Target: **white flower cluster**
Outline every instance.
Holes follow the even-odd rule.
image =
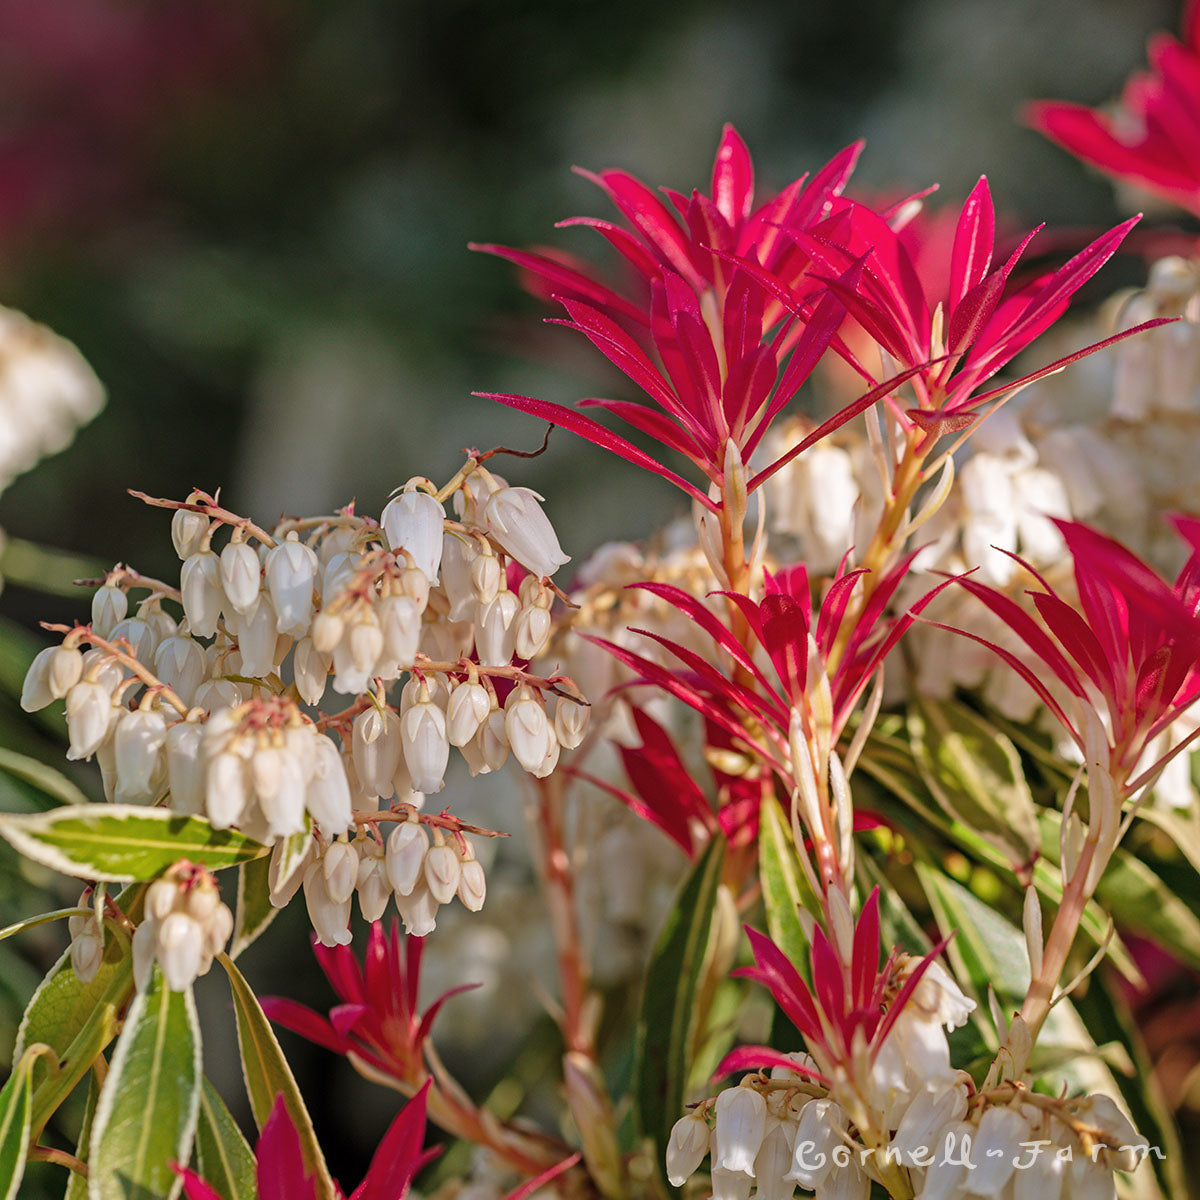
[[[64,699],[72,759],[98,758],[108,799],[125,803],[160,804],[276,846],[312,832],[321,870],[298,872],[299,856],[289,847],[276,893],[302,874],[317,928],[331,929],[356,886],[365,911],[379,911],[394,892],[410,929],[431,929],[436,907],[458,893],[470,909],[483,904],[483,871],[452,822],[453,846],[436,839],[411,882],[389,882],[384,847],[370,836],[338,840],[389,802],[409,814],[442,787],[452,748],[458,748],[472,775],[498,770],[510,756],[530,775],[545,776],[585,735],[588,707],[568,682],[536,676],[519,664],[543,654],[552,629],[550,576],[566,559],[534,493],[507,484],[471,462],[453,495],[459,520],[447,517],[441,500],[425,487],[410,486],[389,502],[378,523],[352,514],[287,521],[268,533],[198,492],[174,510],[171,535],[182,564],[179,589],[118,566],[93,595],[91,627],[78,627],[36,657],[25,680],[21,704],[30,711]],[[330,716],[319,711],[332,690],[348,703]],[[150,592],[130,613],[129,593],[139,588]],[[222,528],[232,532],[219,553],[212,543]],[[335,865],[351,846],[356,865]],[[402,828],[424,838],[422,826],[404,823]]]
[[[470,912],[482,909],[487,891],[484,870],[469,839],[459,830],[447,837],[440,826],[427,826],[414,810],[394,827],[385,842],[370,832],[362,831],[352,840],[341,838],[311,850],[302,873],[297,873],[291,886],[292,894],[302,879],[306,905],[319,940],[326,945],[346,945],[352,940],[349,928],[351,901],[357,891],[359,909],[367,922],[380,919],[393,895],[408,934],[424,937],[434,930],[439,907],[457,897]],[[287,902],[288,895],[272,894],[273,903]]]
[[[17,311],[0,307],[0,492],[17,476],[32,467],[43,457],[62,451],[70,442],[78,428],[92,419],[104,405],[104,388],[74,345]]]
[[[181,861],[148,887],[145,898],[145,918],[135,931],[132,944],[134,977],[139,990],[146,986],[153,963],[158,961],[169,989],[182,992],[210,969],[214,955],[224,949],[233,928],[233,918],[229,908],[221,901],[215,878],[206,869]]]

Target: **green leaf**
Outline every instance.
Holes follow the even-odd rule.
[[[85,805],[90,803],[87,796],[70,780],[62,773],[34,758],[0,747],[0,770],[34,787],[56,805]]]
[[[1017,867],[1035,858],[1040,842],[1034,802],[1015,746],[993,725],[962,705],[923,699],[910,711],[909,730],[913,756],[932,794],[953,818],[972,828],[1004,854]]]
[[[696,1000],[713,919],[724,854],[724,840],[715,837],[692,869],[659,936],[646,974],[637,1034],[637,1059],[633,1094],[639,1131],[654,1143],[654,1161],[661,1171],[671,1127],[683,1112],[685,1080],[689,1072],[689,1055],[695,1038]]]
[[[230,958],[235,959],[266,930],[280,910],[271,905],[269,880],[270,858],[265,856],[240,865],[238,871],[235,925],[229,949]]]
[[[127,938],[110,930],[106,935],[105,955],[95,978],[88,984],[80,982],[71,965],[69,950],[65,952],[32,996],[19,1028],[14,1058],[36,1043],[48,1044],[60,1066],[56,1072],[46,1063],[39,1063],[34,1076],[35,1087],[33,1129],[37,1133],[91,1067],[96,1059],[116,1034],[118,1017],[133,992],[131,955]]]
[[[221,1098],[205,1076],[202,1081],[196,1143],[199,1173],[218,1193],[224,1200],[257,1200],[257,1186],[255,1158],[247,1142]]]
[[[17,934],[44,924],[78,915],[88,916],[92,910],[87,908],[71,907],[37,915],[14,923],[0,930],[0,942]]]
[[[806,974],[809,957],[809,941],[798,914],[801,906],[812,912],[816,902],[798,863],[792,838],[785,825],[782,809],[775,802],[764,802],[761,808],[759,844],[759,863],[764,905],[769,934],[788,959]]]
[[[95,1112],[99,1097],[100,1085],[97,1073],[93,1071],[89,1076],[88,1089],[82,1125],[78,1140],[76,1155],[80,1160],[86,1162]],[[87,1177],[77,1172],[70,1172],[63,1200],[87,1200]]]
[[[233,996],[242,1069],[252,1113],[260,1131],[268,1118],[277,1097],[281,1095],[298,1134],[306,1167],[316,1180],[323,1200],[333,1200],[336,1192],[309,1117],[294,1078],[272,1029],[249,985],[228,956],[222,953],[217,956],[229,979]]]
[[[32,1109],[32,1072],[35,1059],[47,1051],[45,1047],[35,1044],[23,1053],[0,1093],[0,1200],[12,1200],[17,1194],[24,1172],[31,1131]]]
[[[191,988],[177,993],[168,988],[157,965],[146,990],[138,994],[129,1009],[96,1108],[89,1145],[88,1200],[172,1200],[183,1187],[171,1164],[189,1162],[198,1113],[201,1069],[200,1030]]]
[[[269,852],[266,846],[234,830],[216,830],[204,818],[182,816],[163,809],[126,805],[90,804],[63,808],[29,816],[0,815],[0,834],[25,856],[68,875],[91,880],[112,881],[152,880],[181,858],[214,870],[246,862]]]

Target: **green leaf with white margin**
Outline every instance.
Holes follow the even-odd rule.
[[[203,818],[176,814],[164,809],[127,805],[90,804],[57,809],[29,816],[0,815],[0,834],[21,854],[67,875],[90,880],[123,882],[154,879],[175,862],[185,859],[214,871],[268,854],[268,847],[234,830],[216,830]]]
[[[695,1039],[698,991],[712,927],[724,854],[724,839],[714,836],[684,882],[676,902],[658,938],[646,974],[638,1024],[635,1075],[633,1091],[637,1124],[641,1135],[650,1139],[654,1146],[653,1160],[661,1173],[671,1127],[683,1113],[685,1081],[689,1073],[689,1056]]]
[[[132,964],[127,940],[109,930],[106,936],[105,954],[98,972],[90,983],[81,983],[72,967],[67,949],[30,1000],[20,1026],[14,1058],[35,1042],[50,1045],[60,1065],[57,1073],[44,1063],[36,1068],[33,1127],[38,1133],[116,1034],[119,1015],[133,993]]]
[[[785,825],[783,812],[778,804],[768,800],[761,806],[759,845],[759,869],[769,936],[803,975],[808,975],[809,941],[798,913],[802,906],[812,913],[815,899],[799,864],[793,840]]]
[[[14,1200],[24,1173],[31,1131],[32,1109],[32,1072],[35,1059],[50,1052],[45,1046],[33,1045],[24,1052],[0,1093],[0,1200]]]
[[[254,1154],[221,1098],[208,1079],[204,1076],[201,1087],[199,1118],[196,1133],[196,1148],[199,1173],[224,1200],[257,1200],[257,1180]]]
[[[159,967],[155,964],[146,990],[137,995],[129,1009],[97,1104],[89,1145],[88,1200],[173,1198],[182,1190],[182,1181],[172,1169],[172,1163],[188,1163],[198,1114],[201,1070],[200,1029],[191,987],[179,993],[168,988]]]
[[[316,1180],[322,1200],[334,1200],[336,1190],[316,1138],[312,1123],[294,1078],[268,1020],[244,977],[225,953],[216,955],[229,979],[233,996],[242,1069],[252,1113],[260,1131],[269,1117],[277,1096],[281,1095],[298,1135],[306,1168]]]
[[[89,1076],[88,1089],[82,1125],[78,1140],[76,1155],[80,1160],[86,1163],[96,1108],[99,1099],[100,1085],[97,1073],[93,1071]],[[64,1196],[64,1200],[87,1200],[87,1179],[85,1175],[71,1171]]]
[[[73,782],[60,772],[35,758],[0,747],[0,770],[34,787],[55,805],[84,805],[89,803],[89,799]]]
[[[266,930],[280,910],[271,904],[269,879],[270,869],[270,857],[263,857],[241,865],[238,869],[237,881],[236,919],[229,950],[230,957],[234,960]]]

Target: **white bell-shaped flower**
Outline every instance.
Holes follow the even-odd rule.
[[[958,1121],[943,1128],[928,1142],[929,1159],[921,1194],[922,1200],[960,1200],[966,1191],[966,1184],[973,1176],[975,1127],[964,1121]]]
[[[448,619],[453,622],[468,620],[472,617],[476,601],[471,579],[471,567],[479,549],[474,541],[456,532],[444,534],[441,567],[441,585],[450,603]]]
[[[505,763],[510,749],[508,739],[506,720],[506,713],[497,706],[492,708],[487,718],[480,727],[475,740],[480,759],[487,771],[499,770]]]
[[[750,1087],[734,1086],[718,1094],[715,1107],[713,1164],[714,1169],[745,1173],[753,1178],[755,1160],[766,1132],[766,1105],[761,1093]]]
[[[186,815],[201,815],[204,810],[205,786],[204,764],[200,753],[204,735],[204,727],[196,721],[177,721],[167,730],[165,744],[167,771],[171,810]]]
[[[382,656],[406,669],[412,666],[419,648],[422,629],[421,609],[413,598],[403,595],[383,597],[376,605],[376,614],[382,634]]]
[[[846,1127],[846,1119],[840,1107],[832,1101],[824,1099],[813,1099],[803,1105],[793,1142],[793,1159],[791,1168],[786,1177],[803,1188],[812,1189],[820,1187],[835,1168],[832,1155],[834,1148],[842,1144],[842,1133]]]
[[[331,656],[320,652],[316,649],[310,637],[305,637],[296,643],[293,654],[293,674],[297,689],[305,703],[315,706],[319,704],[324,694],[332,661]]]
[[[930,1018],[945,1026],[949,1030],[954,1030],[964,1025],[976,1007],[976,1002],[966,996],[943,965],[935,959],[928,964],[915,989],[909,1002]],[[900,974],[905,978],[909,971],[903,967]],[[915,967],[916,962],[911,960],[907,968]]]
[[[711,1174],[712,1200],[747,1200],[754,1182],[752,1176],[742,1171],[731,1171],[720,1168],[714,1168]]]
[[[350,944],[352,937],[349,927],[350,911],[350,897],[343,902],[336,902],[329,892],[320,860],[311,863],[304,872],[303,887],[306,905],[313,928],[321,944],[329,947]]]
[[[359,855],[356,887],[360,910],[364,919],[369,922],[381,919],[392,896],[392,890],[387,877],[384,858],[384,847],[373,838],[363,838],[354,843]]]
[[[487,529],[507,552],[536,576],[545,577],[553,575],[559,567],[570,560],[562,551],[554,530],[539,503],[543,498],[529,488],[509,487],[500,489],[489,496],[484,511]]]
[[[115,626],[126,617],[128,606],[128,598],[124,590],[116,586],[104,585],[92,596],[91,611],[91,622],[94,632],[101,637],[107,638]]]
[[[560,745],[564,750],[573,750],[582,743],[588,726],[591,710],[589,705],[560,698],[556,702],[554,716],[554,729]]]
[[[396,894],[397,908],[404,923],[405,930],[410,936],[425,937],[434,931],[439,906],[422,878],[408,894]]]
[[[189,705],[193,702],[196,691],[205,677],[206,667],[204,652],[200,645],[186,634],[177,634],[164,639],[157,647],[153,660],[155,673],[159,679],[174,691],[184,703]]]
[[[119,720],[114,735],[117,774],[116,799],[123,803],[152,803],[158,792],[165,764],[163,754],[167,731],[166,721],[162,712],[154,709],[140,709]]]
[[[541,654],[548,642],[552,627],[552,618],[548,608],[540,605],[522,607],[514,623],[514,632],[515,652],[518,658],[529,661]]]
[[[1012,1108],[992,1106],[986,1109],[980,1119],[974,1143],[975,1169],[970,1179],[971,1192],[981,1197],[1000,1197],[1012,1176],[1017,1162],[1022,1156],[1022,1143],[1030,1140],[1031,1134],[1028,1123],[1021,1113]]]
[[[795,1192],[795,1183],[785,1177],[791,1166],[793,1154],[792,1138],[796,1127],[792,1123],[769,1118],[767,1131],[755,1160],[754,1169],[756,1185],[756,1196],[762,1200],[791,1200]]]
[[[70,649],[63,645],[52,647],[48,658],[46,672],[49,689],[54,699],[63,699],[83,675],[83,654],[77,649]]]
[[[271,549],[266,558],[266,581],[276,613],[278,632],[299,638],[308,633],[313,613],[313,588],[319,564],[315,552],[297,539],[294,532]]]
[[[253,547],[243,541],[230,541],[220,553],[220,577],[222,587],[229,602],[237,612],[244,613],[254,604],[259,595],[261,583],[261,562]]]
[[[401,722],[396,713],[387,707],[377,708],[373,706],[356,717],[353,722],[351,743],[353,759],[360,783],[367,791],[385,800],[393,794],[393,780],[403,752]]]
[[[246,808],[248,799],[247,784],[244,759],[231,752],[224,751],[214,755],[208,763],[205,780],[205,809],[210,822],[216,829],[227,828],[239,823]]]
[[[192,633],[200,637],[211,637],[215,632],[225,598],[220,579],[220,570],[218,556],[210,550],[201,550],[188,557],[181,568],[181,594],[183,607]]]
[[[403,753],[415,790],[428,795],[442,789],[444,775],[448,762],[450,745],[448,740],[445,713],[430,696],[428,688],[423,685],[419,698],[403,714],[401,721]]]
[[[94,980],[103,961],[104,947],[99,926],[94,915],[87,917],[76,916],[69,919],[69,931],[71,936],[70,957],[72,968],[80,982],[86,985]]]
[[[505,731],[508,743],[514,755],[525,770],[533,775],[539,771],[551,750],[553,733],[541,698],[529,684],[520,684],[510,695],[505,706]]]
[[[158,640],[157,631],[151,623],[139,617],[126,617],[115,625],[108,636],[114,642],[127,642],[131,648],[134,655],[139,661],[148,664],[153,662]]]
[[[516,647],[516,620],[520,610],[519,599],[511,592],[506,589],[497,592],[491,601],[478,607],[475,624],[475,640],[479,661],[483,666],[504,667],[511,663]]]
[[[262,592],[242,616],[239,623],[238,644],[242,660],[241,674],[253,678],[265,678],[273,673],[276,667],[277,629],[277,618],[269,595]]]
[[[335,841],[326,848],[321,860],[327,889],[332,900],[337,904],[348,901],[354,892],[357,882],[359,859],[354,847],[344,841]]]
[[[185,991],[195,980],[200,970],[205,941],[205,931],[199,922],[185,913],[176,911],[169,914],[158,925],[156,940],[157,957],[167,986],[171,991]]]
[[[433,494],[413,488],[396,496],[384,508],[380,521],[392,552],[407,551],[412,557],[414,565],[419,568],[431,584],[436,584],[442,556],[445,512]]]
[[[320,654],[331,655],[342,639],[345,633],[345,624],[341,617],[334,613],[323,610],[315,615],[311,628],[311,639],[314,647]]]
[[[65,712],[70,742],[66,758],[73,760],[90,758],[109,734],[118,712],[113,703],[112,692],[104,685],[85,678],[73,687],[66,698]]]
[[[352,804],[350,791],[341,756],[332,740],[323,734],[316,734],[313,739],[314,755],[312,773],[309,779],[305,797],[305,807],[326,836],[336,836],[348,828],[352,818]]]
[[[1149,1145],[1148,1139],[1141,1135],[1131,1121],[1109,1096],[1102,1094],[1089,1095],[1078,1107],[1077,1114],[1087,1125],[1098,1130],[1110,1148],[1102,1152],[1101,1157],[1109,1167],[1124,1171],[1133,1171],[1144,1156]]]
[[[710,1133],[708,1125],[704,1118],[692,1112],[679,1119],[672,1128],[665,1155],[667,1177],[673,1187],[681,1187],[691,1175],[697,1171],[709,1149]]]
[[[470,572],[472,591],[479,607],[485,607],[495,598],[501,586],[503,576],[499,560],[489,546],[471,561]]]
[[[932,1146],[941,1130],[963,1118],[967,1110],[966,1088],[962,1083],[949,1088],[944,1080],[936,1079],[928,1083],[917,1092],[907,1109],[892,1140],[890,1148],[904,1165],[914,1165],[914,1155]]]
[[[388,837],[385,858],[386,872],[392,887],[399,897],[408,895],[423,877],[425,857],[429,849],[429,840],[424,826],[415,821],[405,821],[397,824]]]
[[[32,661],[24,679],[20,699],[21,708],[27,712],[35,712],[52,703],[56,698],[50,682],[50,666],[54,653],[60,647],[50,646],[39,651]]]

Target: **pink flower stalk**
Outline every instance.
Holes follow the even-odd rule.
[[[1067,602],[1029,566],[1018,558],[1045,590],[1029,591],[1041,623],[1005,594],[964,576],[957,582],[985,603],[1024,643],[1049,674],[1048,678],[1017,656],[976,635],[956,630],[990,647],[1023,677],[1086,755],[1086,729],[1063,706],[1049,684],[1054,680],[1078,701],[1083,710],[1093,709],[1104,719],[1110,742],[1110,770],[1114,779],[1127,780],[1150,741],[1200,696],[1200,518],[1174,517],[1176,529],[1193,549],[1173,586],[1116,541],[1080,523],[1055,520],[1073,558],[1078,607]]]
[[[770,938],[747,926],[756,965],[733,973],[763,983],[800,1034],[820,1067],[828,1070],[840,1063],[852,1071],[858,1046],[866,1044],[868,1063],[873,1063],[887,1036],[931,963],[939,956],[946,943],[939,944],[901,979],[897,966],[898,951],[894,950],[880,968],[881,944],[878,887],[864,905],[855,927],[851,959],[846,964],[820,926],[814,930],[811,947],[811,989],[794,966]],[[734,1071],[777,1066],[804,1073],[792,1058],[763,1045],[738,1047],[724,1058],[714,1074],[723,1075]],[[821,1082],[829,1083],[830,1079],[817,1075]]]
[[[1043,101],[1030,105],[1025,114],[1030,124],[1060,146],[1109,175],[1134,184],[1200,216],[1200,2],[1189,0],[1183,16],[1183,41],[1162,32],[1151,39],[1147,50],[1151,70],[1133,75],[1127,83],[1115,115],[1069,102]]]
[[[849,260],[838,274],[838,294],[820,282],[797,299],[796,287],[812,260],[796,243],[795,234],[822,221],[835,208],[861,146],[850,146],[810,179],[798,179],[771,201],[754,208],[753,168],[744,144],[732,128],[727,127],[717,154],[711,197],[695,192],[690,199],[668,189],[665,202],[638,180],[617,170],[590,177],[608,192],[633,231],[589,219],[565,223],[597,227],[631,267],[640,293],[631,299],[562,258],[490,245],[476,247],[505,257],[525,268],[568,313],[560,323],[583,334],[648,396],[653,405],[600,399],[582,400],[582,407],[599,407],[691,462],[717,488],[725,487],[729,442],[735,445],[744,464],[820,360],[845,318],[843,293],[854,293],[862,265]],[[667,479],[713,512],[719,506],[709,495],[593,418],[562,406],[519,395],[491,394],[493,399],[557,424]],[[900,380],[878,387],[848,406],[804,441],[809,446],[881,398]]]
[[[439,1148],[423,1151],[429,1081],[407,1102],[390,1127],[377,1148],[366,1176],[348,1198],[338,1189],[337,1200],[403,1200],[413,1179],[423,1166],[440,1152]],[[310,1174],[304,1160],[299,1135],[281,1094],[262,1128],[255,1150],[256,1174],[259,1200],[321,1200],[318,1180]],[[227,1200],[196,1173],[183,1167],[176,1167],[188,1200]]]
[[[285,1028],[340,1055],[361,1061],[373,1069],[412,1084],[424,1078],[423,1046],[442,1004],[450,997],[478,985],[469,984],[456,987],[435,1000],[422,1015],[417,1008],[423,938],[405,935],[402,958],[399,930],[395,922],[387,935],[381,922],[373,922],[361,965],[350,946],[326,947],[314,941],[314,953],[329,982],[343,1002],[329,1011],[328,1019],[294,1001],[278,997],[262,998],[262,1007],[268,1018]]]

